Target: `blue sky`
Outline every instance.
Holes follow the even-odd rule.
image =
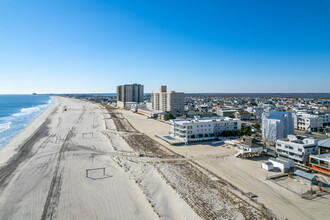
[[[142,0],[138,1],[64,0],[0,0],[0,94],[25,93],[76,93],[93,92],[98,93],[115,92],[116,85],[137,82],[145,85],[145,92],[158,91],[159,85],[166,84],[170,90],[192,92],[330,92],[330,1],[278,0],[242,1],[228,0],[202,1]]]

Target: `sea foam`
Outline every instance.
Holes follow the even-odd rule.
[[[11,116],[17,117],[20,116],[24,116],[35,112],[40,111],[40,107],[33,107],[29,108],[22,108],[19,113],[16,113]]]
[[[1,133],[9,129],[10,129],[10,124],[11,126],[12,122],[8,122],[0,124],[0,133]]]
[[[9,141],[13,138],[29,124],[33,119],[39,115],[44,111],[51,105],[53,104],[53,102],[54,98],[52,96],[46,103],[46,104],[37,105],[25,108],[20,108],[17,112],[5,117],[0,117],[0,149],[10,142]]]

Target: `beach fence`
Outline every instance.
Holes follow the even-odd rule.
[[[93,132],[85,132],[87,133],[82,133],[82,138],[93,138]]]
[[[105,171],[105,167],[100,167],[102,168],[98,168],[86,169],[86,178],[89,178],[90,177],[89,174],[90,171],[103,170],[103,176],[107,175],[106,174]]]

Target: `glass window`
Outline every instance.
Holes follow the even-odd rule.
[[[329,163],[325,161],[320,160],[320,166],[329,167]]]

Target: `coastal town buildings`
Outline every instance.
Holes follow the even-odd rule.
[[[323,118],[316,115],[298,112],[293,114],[294,120],[294,128],[299,130],[313,132],[317,132],[321,130],[323,126]]]
[[[294,134],[294,121],[291,112],[281,111],[271,111],[268,113],[263,113],[262,122],[262,134],[263,140],[269,142],[274,143],[278,139],[287,138],[287,135]]]
[[[224,117],[233,116],[237,111],[238,110],[228,108],[222,108],[217,110],[217,115],[222,116],[220,117]]]
[[[262,107],[258,107],[254,106],[253,107],[249,107],[245,110],[250,113],[254,116],[255,119],[261,119],[263,111],[264,111]]]
[[[317,112],[316,115],[320,117],[321,118],[322,118],[323,123],[323,127],[328,126],[330,125],[330,114],[328,113],[321,113]]]
[[[117,86],[117,106],[120,108],[130,108],[132,104],[137,104],[143,102],[144,98],[144,86],[140,84],[128,84],[124,85],[121,85]]]
[[[330,138],[328,138],[326,139],[320,140],[318,143],[318,148],[319,152],[317,153],[321,154],[330,153]]]
[[[234,113],[235,117],[240,119],[243,120],[247,120],[251,119],[251,115],[252,117],[251,113],[248,112],[243,110],[239,110]]]

